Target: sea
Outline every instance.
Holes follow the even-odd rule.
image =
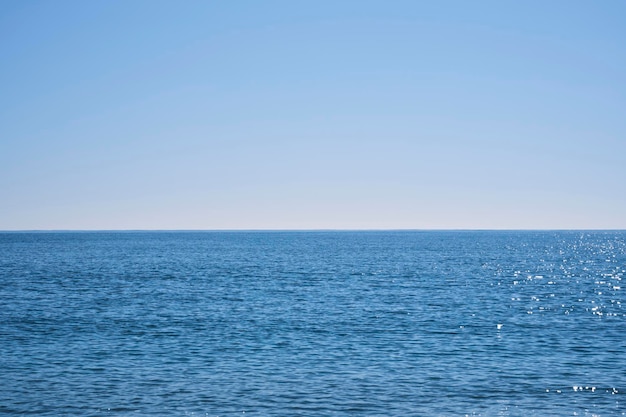
[[[0,232],[0,415],[50,416],[626,416],[626,231],[136,231],[124,232]]]

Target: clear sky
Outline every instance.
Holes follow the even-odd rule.
[[[622,0],[480,1],[375,1],[359,0],[157,1],[63,1],[4,0],[0,2],[0,229],[183,229],[574,228],[626,228],[626,2]]]

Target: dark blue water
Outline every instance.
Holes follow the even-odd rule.
[[[196,232],[0,233],[0,413],[46,416],[75,415],[252,416],[626,416],[626,236],[626,232]]]

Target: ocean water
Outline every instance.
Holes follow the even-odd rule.
[[[626,416],[626,235],[624,231],[513,232],[417,231],[413,232],[146,232],[0,233],[0,414],[50,416],[506,416]]]

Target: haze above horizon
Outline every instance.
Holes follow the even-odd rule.
[[[130,1],[9,1],[0,2],[0,210],[0,230],[131,230],[499,229],[626,229],[626,48],[625,1],[550,1],[503,2],[327,1],[305,2],[273,1],[208,2]]]

